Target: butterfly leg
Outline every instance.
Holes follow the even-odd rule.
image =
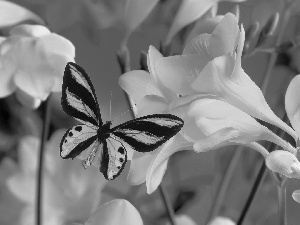
[[[82,164],[85,170],[88,166],[91,166],[95,158],[96,154],[98,150],[98,148],[100,144],[100,142],[97,142],[90,153],[86,159],[82,161]]]

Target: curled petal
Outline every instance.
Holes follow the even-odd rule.
[[[300,84],[300,75],[298,75],[294,77],[290,83],[287,89],[285,97],[285,108],[289,119],[298,136],[299,138],[300,136],[300,97],[299,99],[300,93],[300,88],[299,90]]]
[[[290,178],[300,178],[300,163],[296,157],[295,156],[295,155],[287,151],[279,150],[275,150],[268,155],[265,160],[267,167],[271,170],[286,176]]]
[[[191,143],[187,141],[179,134],[178,134],[172,138],[162,146],[162,149],[158,153],[151,163],[149,169],[148,168],[146,179],[147,193],[150,194],[155,191],[161,182],[164,174],[167,168],[167,165],[169,157],[176,152],[183,150],[191,150]]]
[[[160,79],[160,78],[157,74],[155,66],[156,62],[160,59],[164,57],[163,56],[155,47],[151,46],[149,46],[149,48],[147,58],[148,70],[149,68],[150,73],[153,77],[156,82],[156,84],[161,92],[163,93],[163,97],[169,102],[170,102],[178,97],[178,95],[174,92],[164,86]]]
[[[192,40],[192,41],[188,43],[183,52],[183,54],[200,54],[205,51],[212,59],[229,53],[233,53],[237,44],[238,39],[239,35],[239,30],[238,21],[236,17],[231,13],[227,13],[220,22],[215,28],[211,35],[200,35]],[[202,39],[202,36],[206,36],[207,40],[206,41]]]
[[[10,35],[25,37],[39,37],[50,34],[51,33],[49,29],[44,26],[38,25],[29,25],[25,24],[23,25],[19,25],[12,28],[10,32]]]
[[[133,225],[133,224],[138,225],[143,225],[143,222],[139,213],[135,207],[129,202],[126,200],[121,199],[117,199],[106,203],[98,208],[95,213],[92,214],[86,222],[85,225],[96,225],[100,224],[103,225]]]
[[[154,95],[161,96],[162,98],[163,95],[155,83],[155,82],[152,76],[148,73],[144,71],[140,70],[133,70],[122,75],[119,79],[119,84],[126,93],[128,94],[135,104],[139,104],[143,98],[147,95]]]
[[[285,149],[294,153],[296,150],[288,143],[260,124],[253,118],[237,108],[223,101],[212,99],[200,99],[192,103],[188,111],[188,115],[195,118],[195,121],[198,127],[208,138],[201,139],[194,144],[195,151],[205,151],[232,144],[237,143],[246,145],[252,142],[260,140],[266,140],[271,141],[281,146]],[[265,156],[266,152],[260,152]]]

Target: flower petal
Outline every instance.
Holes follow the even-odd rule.
[[[152,76],[148,73],[144,71],[140,70],[133,70],[122,75],[119,79],[119,84],[124,91],[128,94],[135,104],[139,104],[143,98],[147,95],[154,95],[161,96],[162,98],[163,95],[159,89],[156,85],[154,80]]]
[[[26,21],[33,21],[39,24],[45,24],[45,23],[39,16],[27,9],[21,6],[16,4],[9,1],[2,1],[4,0],[0,1],[0,28],[13,26]]]
[[[154,95],[146,95],[137,107],[137,112],[136,116],[139,117],[148,115],[153,114],[168,113],[167,108],[168,110],[168,105],[165,99],[161,97]]]
[[[129,202],[126,200],[121,199],[117,199],[106,203],[98,208],[95,213],[93,213],[85,223],[85,225],[99,225],[97,224],[106,225],[143,225],[143,222],[139,213],[135,207]]]
[[[147,171],[151,163],[158,152],[162,148],[159,148],[155,150],[146,154],[141,152],[134,152],[133,157],[131,161],[130,168],[127,179],[132,185],[138,185],[146,181],[146,177]]]
[[[287,142],[280,138],[268,129],[259,123],[253,118],[244,112],[233,106],[223,101],[212,99],[200,99],[192,103],[188,112],[188,116],[195,117],[195,121],[198,127],[208,138],[201,139],[195,143],[194,147],[198,149],[203,149],[200,151],[209,150],[210,147],[214,149],[221,146],[225,146],[231,143],[239,143],[245,145],[258,140],[267,140],[275,143],[281,146],[285,149],[294,153],[296,150]],[[264,155],[265,155],[265,152],[260,152]],[[209,143],[210,140],[213,143]]]
[[[192,40],[190,43],[188,43],[183,52],[183,54],[193,54],[198,53],[207,52],[211,59],[230,53],[232,54],[236,47],[239,35],[239,31],[238,22],[237,18],[231,13],[227,13],[220,22],[215,28],[211,35],[205,35],[209,40],[202,40],[202,34]]]
[[[157,75],[160,79],[164,86],[181,95],[190,95],[196,92],[191,88],[191,85],[197,77],[200,72],[210,60],[210,59],[204,56],[196,55],[183,55],[181,56],[174,56],[162,58],[158,60],[155,65],[155,69],[157,73]]]
[[[178,97],[177,94],[172,91],[164,86],[161,81],[159,76],[157,74],[155,66],[156,62],[160,59],[164,57],[163,56],[155,47],[151,46],[149,46],[149,48],[147,58],[148,70],[149,68],[150,73],[153,77],[156,82],[156,84],[160,90],[163,94],[163,97],[169,102],[170,102]]]
[[[300,97],[299,99],[300,93],[300,88],[299,90],[300,84],[300,75],[298,75],[294,77],[290,83],[287,89],[285,97],[285,107],[287,114],[292,126],[296,132],[298,137],[300,137]]]
[[[148,195],[155,191],[161,182],[163,178],[163,176],[167,168],[167,165],[169,157],[176,152],[183,150],[191,150],[192,148],[191,149],[192,144],[184,139],[180,134],[178,134],[172,138],[167,142],[163,145],[162,149],[161,149],[152,162],[147,172],[146,181],[147,191]]]

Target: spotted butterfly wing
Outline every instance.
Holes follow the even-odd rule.
[[[107,180],[111,180],[116,178],[122,171],[125,166],[127,159],[127,155],[126,148],[131,148],[137,151],[144,152],[153,151],[172,137],[179,132],[183,125],[183,121],[179,118],[170,114],[155,114],[138,118],[124,123],[112,128],[111,127],[111,120],[103,124],[97,99],[94,88],[90,79],[84,69],[74,63],[70,62],[66,66],[63,79],[61,105],[64,111],[81,123],[68,129],[62,139],[60,146],[60,153],[63,158],[78,158],[83,160],[83,165],[85,168],[91,165],[97,166]]]

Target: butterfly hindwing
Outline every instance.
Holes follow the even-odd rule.
[[[71,116],[80,122],[94,128],[99,127],[102,123],[100,111],[95,92],[94,88],[89,77],[83,68],[74,63],[70,62],[66,65],[63,80],[62,91],[62,95],[61,102],[63,110],[70,116]]]
[[[125,142],[129,145],[135,150],[141,152],[146,152],[153,151],[172,137],[179,132],[183,125],[183,120],[171,114],[154,114],[135,119],[129,121],[111,129],[112,135],[115,136]]]
[[[102,159],[100,167],[100,170],[103,174],[106,179],[111,180],[116,178],[122,171],[127,161],[127,154],[126,149],[122,142],[115,139],[111,137],[108,137],[103,144],[103,152]]]
[[[97,130],[95,130],[92,128],[86,125],[80,124],[82,125],[77,125],[72,127],[67,130],[62,139],[60,145],[60,154],[62,158],[74,158],[80,154],[83,151],[87,149],[98,142],[97,134]]]

